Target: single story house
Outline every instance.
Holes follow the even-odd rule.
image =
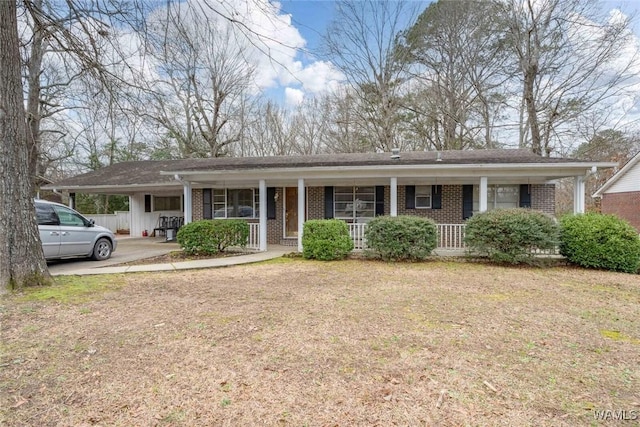
[[[267,244],[289,244],[301,250],[302,226],[307,219],[337,218],[348,222],[355,243],[360,242],[367,221],[378,215],[416,215],[430,218],[439,224],[441,248],[463,248],[464,221],[475,213],[495,208],[525,207],[555,214],[555,179],[574,177],[574,212],[584,212],[584,177],[596,168],[611,168],[616,163],[542,157],[525,150],[489,150],[334,154],[298,156],[193,159],[125,162],[50,184],[49,188],[67,192],[72,196],[77,192],[85,193],[126,194],[130,199],[130,234],[142,237],[144,229],[150,232],[157,226],[160,217],[183,216],[185,224],[199,219],[221,218],[245,218],[251,225],[250,246],[266,251]]]
[[[593,197],[597,198],[601,198],[601,212],[607,214],[614,214],[626,220],[640,232],[640,152],[630,160],[615,174],[608,180],[594,193]]]

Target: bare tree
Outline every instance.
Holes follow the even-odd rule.
[[[344,74],[359,105],[352,113],[359,116],[359,125],[362,131],[366,132],[370,147],[369,150],[379,149],[387,151],[401,144],[397,131],[399,120],[400,99],[405,73],[404,67],[407,62],[398,57],[398,34],[415,19],[416,9],[401,1],[386,1],[364,0],[362,1],[347,1],[338,3],[335,19],[330,26],[325,37],[326,51]]]
[[[428,137],[431,147],[438,149],[461,149],[473,147],[485,147],[492,148],[495,144],[492,132],[496,121],[504,104],[504,86],[510,75],[506,71],[509,67],[507,53],[502,47],[502,40],[506,29],[503,22],[496,18],[496,4],[474,0],[455,1],[441,0],[429,5],[411,28],[404,33],[402,49],[409,53],[403,57],[414,65],[412,73],[415,77],[409,95],[405,98],[406,106],[416,115],[414,123],[432,127]]]
[[[495,2],[502,10],[502,17],[508,22],[507,45],[518,60],[518,68],[522,95],[520,129],[520,146],[530,146],[534,153],[549,155],[555,150],[554,144],[563,130],[563,126],[611,97],[619,95],[632,76],[630,69],[636,61],[636,52],[623,52],[632,37],[628,19],[619,14],[613,17],[603,15],[601,5],[595,0],[502,0]]]
[[[166,130],[168,136],[177,142],[182,157],[214,157],[228,155],[232,150],[232,145],[241,139],[242,127],[238,125],[242,118],[254,70],[243,41],[237,39],[233,27],[210,16],[203,15],[202,10],[187,4],[169,4],[165,9],[154,12],[149,34],[149,52],[159,64],[157,79],[149,83],[149,91],[154,109],[146,113]]]
[[[26,119],[23,104],[21,77],[21,66],[17,28],[17,10],[15,1],[2,1],[0,5],[0,79],[0,138],[1,144],[0,167],[0,238],[0,294],[11,288],[20,288],[27,285],[42,284],[49,281],[49,276],[38,234],[34,213],[34,204],[32,198],[32,185],[29,172],[29,159],[26,126]]]

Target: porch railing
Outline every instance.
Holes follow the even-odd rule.
[[[355,250],[364,250],[366,247],[366,243],[364,235],[364,232],[366,228],[366,223],[349,223],[348,226],[350,235],[353,241]]]
[[[464,240],[465,224],[437,224],[438,228],[438,236],[437,249],[464,249],[465,247]],[[350,235],[353,241],[355,250],[362,250],[366,249],[366,240],[364,235],[367,223],[349,223],[348,225]]]
[[[249,249],[253,249],[257,250],[260,248],[259,235],[259,223],[248,223],[249,227],[249,235],[248,242],[246,246]]]
[[[465,247],[464,239],[465,235],[465,224],[437,224],[438,228],[438,240],[437,249],[464,249]]]

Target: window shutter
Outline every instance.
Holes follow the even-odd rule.
[[[531,189],[530,185],[526,184],[522,184],[521,186],[520,184],[519,195],[519,207],[524,208],[531,208]]]
[[[431,190],[432,204],[432,209],[442,209],[442,185],[433,185]]]
[[[206,219],[212,219],[212,189],[208,188],[210,189],[203,189],[203,218]]]
[[[324,191],[325,205],[325,219],[332,219],[334,216],[334,186],[326,186]]]
[[[384,215],[384,186],[376,186],[375,189],[375,216],[380,216]]]
[[[151,212],[151,195],[147,194],[144,196],[144,200],[145,212]]]
[[[268,187],[267,190],[267,219],[276,219],[276,200],[275,202],[276,188],[274,187]]]
[[[469,219],[473,214],[473,185],[463,185],[462,193],[463,199],[463,220]]]
[[[405,186],[405,199],[406,209],[415,209],[415,186]]]

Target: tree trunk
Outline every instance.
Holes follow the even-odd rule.
[[[33,200],[33,188],[29,171],[29,163],[25,116],[21,78],[19,44],[17,29],[17,13],[15,1],[0,1],[0,79],[0,174],[1,178],[0,183],[0,293],[4,293],[11,289],[48,282],[50,278],[41,245],[35,218],[35,212]]]

